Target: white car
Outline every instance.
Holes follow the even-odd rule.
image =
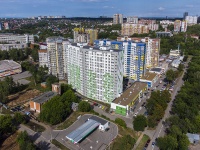
[[[136,117],[138,113],[137,111],[134,115]]]
[[[138,109],[141,110],[143,108],[141,107]]]

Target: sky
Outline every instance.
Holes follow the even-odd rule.
[[[200,15],[200,0],[0,0],[0,17],[21,17],[44,16],[59,16],[63,15],[67,17],[94,17],[105,16],[112,17],[116,13],[120,13],[124,15],[124,17],[130,16],[147,17],[182,17],[184,12],[189,12],[189,15]]]

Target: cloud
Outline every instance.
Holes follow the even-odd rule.
[[[193,5],[186,5],[186,7],[193,8],[195,6]]]
[[[113,9],[115,7],[111,6],[103,6],[104,9],[109,9],[107,8]]]
[[[157,8],[161,11],[166,9],[164,7],[161,7]]]

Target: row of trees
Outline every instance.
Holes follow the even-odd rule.
[[[5,103],[6,103],[8,99],[8,95],[16,93],[23,90],[28,86],[24,85],[20,85],[17,81],[17,83],[14,82],[12,77],[5,77],[5,79],[1,81],[0,82],[0,102]]]
[[[0,60],[4,60],[9,59],[16,61],[24,61],[24,60],[28,59],[29,54],[34,60],[36,63],[38,60],[38,49],[35,49],[37,48],[31,50],[30,48],[26,48],[24,49],[11,49],[7,51],[5,50],[0,50]]]
[[[184,84],[175,99],[172,108],[172,113],[173,115],[167,119],[166,118],[165,125],[167,128],[167,134],[166,136],[162,138],[158,138],[158,146],[162,149],[175,149],[186,150],[189,144],[188,138],[185,134],[189,132],[190,133],[199,133],[200,131],[200,117],[199,113],[200,105],[200,91],[198,90],[200,87],[200,81],[199,83],[200,76],[200,53],[195,54],[199,56],[194,56],[189,64],[189,68],[183,79],[185,80]],[[167,139],[171,139],[173,144],[167,145],[164,144]]]
[[[20,114],[21,113],[15,113],[15,115],[13,117],[9,115],[0,115],[0,140],[1,140],[5,137],[6,137],[10,134],[16,131],[18,125],[21,123],[25,122],[25,116]]]
[[[170,95],[169,91],[165,90],[161,92],[159,91],[155,91],[151,93],[151,96],[147,101],[146,107],[148,115],[147,120],[148,118],[148,126],[151,127],[155,127],[162,118],[164,115],[165,111],[167,107],[167,103],[169,103],[171,99],[171,93]]]
[[[53,125],[57,124],[63,121],[70,115],[72,111],[71,108],[72,102],[77,102],[78,104],[79,100],[78,98],[71,89],[68,89],[65,93],[60,96],[56,96],[51,99],[42,106],[42,110],[39,116],[39,118],[41,121],[49,123]]]

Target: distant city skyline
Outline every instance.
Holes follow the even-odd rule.
[[[127,0],[124,1],[120,0],[33,0],[35,1],[27,0],[0,0],[0,18],[5,17],[3,18],[10,17],[21,17],[44,16],[61,16],[63,15],[67,17],[92,17],[105,16],[112,17],[113,14],[120,13],[125,17],[129,16],[148,17],[183,17],[183,12],[187,12],[191,15],[200,15],[199,9],[200,7],[200,0],[175,0],[177,1],[171,0],[139,0],[141,1]]]

